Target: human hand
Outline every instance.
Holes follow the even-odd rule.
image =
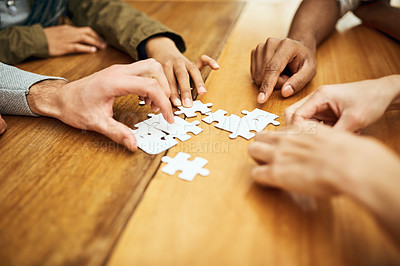
[[[49,54],[51,56],[58,56],[75,53],[93,53],[97,51],[97,49],[105,49],[107,45],[105,41],[92,29],[89,27],[76,27],[68,25],[58,25],[60,26],[55,26],[44,28],[44,32],[46,36],[48,44]]]
[[[310,48],[298,41],[287,38],[285,39],[268,38],[265,43],[260,43],[251,53],[251,75],[256,84],[261,87],[259,89],[259,94],[257,99],[258,103],[265,103],[272,93],[274,88],[282,88],[281,93],[283,97],[289,97],[305,87],[308,82],[316,75],[316,67],[315,48]],[[292,74],[290,77],[282,73],[287,66]]]
[[[176,106],[180,106],[191,107],[193,102],[190,86],[190,76],[192,79],[196,88],[199,95],[203,95],[207,92],[200,72],[205,66],[209,66],[212,70],[218,70],[219,67],[216,61],[206,55],[202,55],[195,63],[190,62],[177,48],[172,40],[166,37],[155,37],[148,40],[146,44],[146,52],[147,56],[155,59],[162,64],[164,72],[168,80],[171,92],[170,100]]]
[[[7,125],[3,118],[2,118],[0,114],[0,135],[4,133],[7,129]]]
[[[390,105],[395,103],[400,96],[400,75],[394,75],[374,80],[369,80],[351,83],[323,86],[319,88],[314,92],[303,99],[287,108],[284,112],[285,123],[288,125],[307,120],[312,120],[321,121],[337,129],[351,131],[355,132],[371,124],[380,118]]]
[[[378,176],[383,178],[387,166],[389,175],[387,181],[393,178],[395,173],[389,173],[394,169],[399,169],[399,160],[395,154],[377,141],[367,137],[363,137],[344,132],[339,132],[320,124],[308,121],[294,126],[290,126],[276,132],[263,132],[256,135],[255,140],[249,147],[249,154],[259,165],[253,168],[252,175],[253,179],[262,185],[277,187],[288,191],[322,197],[328,197],[343,193],[354,195],[362,185],[371,185]]]
[[[140,96],[149,98],[152,102],[152,107],[154,111],[160,109],[165,119],[170,123],[174,121],[170,102],[165,92],[168,87],[168,83],[163,72],[161,65],[153,59],[149,59],[128,65],[115,65],[76,81],[68,83],[58,80],[49,80],[43,81],[32,86],[27,97],[28,103],[32,111],[37,114],[56,118],[71,126],[87,130],[92,130],[103,134],[118,143],[124,145],[132,151],[136,150],[136,140],[129,127],[113,119],[113,105],[116,97],[131,94],[136,94]]]

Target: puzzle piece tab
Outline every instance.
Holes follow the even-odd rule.
[[[179,152],[174,158],[168,157],[170,156],[165,156],[162,158],[162,162],[169,163],[161,169],[161,171],[170,175],[174,175],[178,171],[183,171],[177,176],[180,178],[187,181],[192,181],[197,174],[204,176],[206,176],[210,173],[208,169],[203,168],[208,162],[207,160],[199,157],[197,157],[192,161],[187,160],[191,157],[191,155],[183,152]]]
[[[193,102],[193,106],[189,108],[181,106],[177,107],[181,110],[175,112],[176,115],[185,114],[186,117],[195,117],[197,116],[196,112],[200,112],[203,114],[205,114],[212,111],[207,107],[211,107],[213,105],[212,103],[208,103],[204,104],[199,100],[197,100]]]

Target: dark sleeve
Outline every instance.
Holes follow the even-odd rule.
[[[0,62],[8,64],[15,64],[20,62],[30,57],[37,57],[41,58],[48,57],[48,46],[46,37],[44,33],[43,29],[40,24],[36,24],[31,26],[13,26],[0,31]]]
[[[151,37],[160,35],[165,36],[173,40],[178,48],[181,52],[185,52],[185,45],[183,39],[164,25],[150,18],[143,13],[134,9],[125,2],[118,0],[69,0],[67,9],[72,22],[77,26],[89,26],[105,38],[110,45],[127,53],[136,60],[143,59],[144,55],[138,57],[139,49],[143,55],[143,44]]]

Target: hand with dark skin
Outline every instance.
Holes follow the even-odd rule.
[[[287,38],[283,39],[268,38],[265,42],[259,44],[251,53],[251,74],[254,81],[259,87],[258,103],[265,103],[273,92],[274,88],[281,89],[282,97],[289,97],[305,87],[316,74],[316,48],[334,29],[336,23],[339,18],[339,8],[336,0],[303,0],[295,15]],[[285,69],[290,70],[291,74],[290,76],[283,74]]]
[[[262,185],[275,187],[295,193],[320,197],[330,197],[338,195],[346,195],[368,208],[400,243],[400,228],[398,224],[400,217],[400,208],[398,204],[400,197],[398,190],[400,186],[400,159],[397,154],[372,138],[359,136],[346,132],[337,131],[329,127],[314,122],[306,121],[293,126],[289,126],[278,132],[262,132],[255,137],[255,142],[249,146],[249,152],[251,156],[258,164],[252,171],[252,176],[256,182]]]
[[[49,56],[58,56],[76,53],[93,53],[100,49],[105,49],[107,45],[103,38],[98,35],[94,30],[89,27],[78,27],[67,25],[59,25],[45,28],[44,32],[46,36],[48,44]]]
[[[187,59],[177,48],[171,39],[164,37],[154,37],[147,41],[146,46],[146,52],[147,56],[156,59],[163,67],[164,72],[167,78],[171,91],[171,102],[176,106],[180,106],[191,107],[193,103],[190,85],[190,77],[193,81],[196,89],[199,95],[203,95],[207,92],[200,71],[207,66],[214,70],[218,70],[219,66],[215,60],[205,55],[203,55],[194,63]],[[181,92],[179,97],[178,89]]]
[[[115,65],[93,74],[87,77],[68,83],[61,80],[46,80],[33,85],[30,89],[27,99],[29,106],[34,113],[44,116],[54,117],[71,126],[82,129],[96,131],[108,137],[119,144],[126,146],[130,150],[134,152],[137,148],[135,137],[129,127],[113,119],[113,107],[116,97],[133,94],[148,98],[152,101],[151,105],[154,112],[160,110],[163,115],[164,119],[170,123],[173,123],[173,119],[172,108],[169,99],[169,86],[160,64],[153,59],[149,59],[128,65]]]
[[[399,25],[400,17],[400,9],[392,6],[390,6],[390,0],[378,0],[371,2],[363,2],[353,13],[362,20],[363,24],[369,27],[374,28],[385,33],[390,36],[400,41],[400,29]]]

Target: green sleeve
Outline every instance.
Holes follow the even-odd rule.
[[[48,57],[48,47],[47,40],[42,27],[39,23],[31,26],[13,26],[0,31],[0,62],[8,64],[15,64],[20,62],[30,57],[37,57],[41,58]]]
[[[140,44],[144,42],[149,38],[156,35],[160,35],[168,37],[174,41],[178,49],[182,52],[186,49],[183,39],[177,34],[173,32],[168,28],[160,23],[150,18],[141,12],[132,8],[125,2],[118,0],[69,0],[67,9],[72,22],[77,26],[89,26],[105,38],[109,44],[127,53],[136,60],[140,59],[138,56],[138,49]]]

